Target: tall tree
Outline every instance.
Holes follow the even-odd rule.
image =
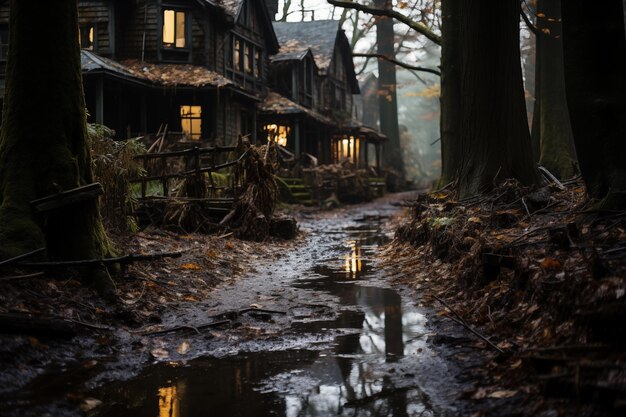
[[[589,13],[588,1],[581,0],[567,0],[562,3],[566,91],[574,138],[582,175],[585,181],[588,193],[594,198],[603,199],[603,207],[609,209],[626,207],[626,78],[626,42],[623,0],[607,0],[597,13]]]
[[[441,94],[440,99],[441,115],[440,124],[442,163],[441,186],[453,181],[458,177],[461,160],[461,148],[459,144],[460,122],[460,103],[461,99],[460,90],[460,36],[459,9],[460,3],[456,0],[441,0],[442,27],[441,62]]]
[[[519,26],[520,4],[518,0],[463,0],[459,6],[460,30],[460,89],[461,93],[459,145],[462,159],[459,178],[459,191],[461,198],[481,193],[490,189],[497,178],[515,178],[524,184],[534,184],[537,180],[537,174],[534,168],[526,110],[520,60],[519,37]]]
[[[2,129],[0,136],[0,259],[12,256],[45,246],[49,258],[56,260],[99,259],[110,254],[110,247],[100,217],[96,200],[88,200],[48,212],[40,218],[31,212],[30,201],[93,182],[90,153],[86,141],[86,119],[80,60],[76,0],[39,1],[36,6],[23,0],[11,0],[9,48]],[[89,273],[101,285],[110,285],[110,277],[101,269],[99,273]]]
[[[561,0],[538,0],[538,7],[537,32],[538,72],[540,80],[538,84],[540,91],[538,98],[540,100],[539,113],[533,116],[539,118],[540,142],[540,163],[559,178],[569,178],[575,174],[576,157],[573,142],[573,138],[566,99],[563,60],[563,46],[561,22]]]
[[[388,137],[389,141],[384,150],[384,157],[385,165],[398,171],[402,179],[404,175],[404,166],[400,144],[400,137],[398,120],[397,89],[396,69],[394,64],[384,59],[378,59],[379,83],[380,128],[382,133]],[[393,59],[395,55],[395,35],[393,18],[386,16],[380,16],[376,21],[377,44],[377,53]],[[380,9],[392,10],[392,0],[374,0],[375,6]]]

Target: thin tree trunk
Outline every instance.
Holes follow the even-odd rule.
[[[541,84],[542,46],[542,36],[535,36],[536,41],[535,76],[534,95],[535,99],[533,107],[533,116],[531,130],[531,141],[533,153],[533,160],[539,162],[541,155]]]
[[[10,40],[2,130],[0,137],[0,257],[5,258],[45,246],[50,260],[93,259],[110,255],[110,248],[100,217],[96,200],[89,200],[49,212],[43,217],[35,217],[31,211],[29,201],[93,182],[89,149],[86,142],[86,122],[78,37],[76,0],[59,0],[52,2],[39,2],[36,7],[22,0],[12,0],[10,4]]]
[[[626,40],[623,15],[623,2],[619,0],[606,0],[598,13],[589,13],[589,3],[582,0],[567,0],[562,3],[566,92],[573,133],[581,171],[590,196],[603,200],[603,206],[607,208],[626,208],[626,87]]]
[[[440,128],[442,163],[442,172],[440,185],[444,186],[458,177],[461,159],[459,141],[460,105],[460,81],[459,10],[460,3],[456,0],[441,0],[442,24],[441,65],[441,94],[440,99],[441,113]]]
[[[541,91],[540,96],[540,138],[540,163],[558,178],[568,178],[575,175],[576,158],[573,143],[573,139],[566,98],[563,63],[563,45],[561,25],[561,0],[539,0],[538,5],[538,11],[546,16],[538,18],[538,27],[541,32],[538,41],[541,45],[539,49],[541,63],[539,67]]]
[[[527,116],[525,108],[523,83],[521,69],[519,43],[519,24],[520,4],[518,0],[463,0],[460,6],[461,80],[461,120],[460,139],[463,161],[461,165],[459,193],[462,198],[490,190],[498,179],[514,178],[527,185],[536,183],[537,175],[533,162]]]
[[[395,169],[403,179],[404,175],[404,163],[403,163],[398,121],[397,100],[396,88],[397,90],[396,70],[395,65],[387,60],[378,59],[379,81],[379,92],[380,124],[381,132],[387,136],[389,140],[384,149],[384,159],[386,167]],[[391,58],[395,57],[394,41],[395,41],[394,23],[392,18],[382,16],[377,18],[376,29],[377,27],[377,53]],[[374,0],[376,7],[389,9],[393,7],[391,0]]]

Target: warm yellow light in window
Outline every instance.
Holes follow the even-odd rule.
[[[289,135],[291,131],[291,127],[273,124],[264,125],[264,129],[267,133],[267,138],[269,142],[275,142],[283,147],[287,146],[287,140]]]
[[[177,48],[185,48],[185,12],[176,12],[176,42],[175,44]]]
[[[185,12],[170,10],[164,10],[163,17],[163,44],[167,46],[173,46],[177,48],[183,48],[186,46],[185,25]]]
[[[241,42],[238,40],[235,41],[234,59],[235,69],[240,70],[241,70]]]
[[[163,20],[163,44],[174,44],[175,40],[175,10],[165,10]]]
[[[202,106],[180,105],[181,123],[181,127],[184,134],[189,138],[193,140],[201,140],[201,126]]]

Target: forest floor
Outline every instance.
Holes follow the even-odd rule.
[[[181,257],[132,264],[115,279],[121,302],[117,307],[103,302],[68,271],[31,279],[1,282],[0,314],[45,319],[28,330],[0,336],[0,415],[102,416],[187,415],[211,408],[225,415],[443,415],[502,416],[619,415],[624,406],[623,328],[620,314],[624,314],[624,215],[613,212],[601,219],[578,221],[587,208],[581,183],[571,182],[563,190],[547,189],[536,196],[512,183],[479,200],[455,202],[448,193],[389,195],[377,201],[328,211],[294,210],[303,231],[292,241],[243,242],[228,235],[181,235],[153,229],[115,240],[128,253],[182,252]]]
[[[582,180],[572,180],[563,184],[557,183],[537,190],[527,189],[512,182],[504,183],[489,195],[457,202],[447,190],[423,194],[407,204],[411,212],[400,224],[394,242],[382,251],[383,264],[395,274],[394,283],[411,286],[424,305],[439,309],[438,315],[453,320],[473,334],[477,346],[485,350],[488,363],[471,371],[483,384],[463,394],[474,401],[478,411],[473,416],[496,415],[489,407],[480,407],[484,398],[497,397],[518,399],[519,411],[514,415],[570,416],[626,415],[626,336],[624,324],[626,311],[626,212],[598,210],[588,201]]]

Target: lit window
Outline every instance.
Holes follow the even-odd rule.
[[[254,78],[260,78],[261,74],[261,54],[259,50],[256,50],[255,53]]]
[[[163,17],[163,44],[165,47],[176,48],[186,48],[185,23],[185,13],[181,11],[169,10],[164,10]]]
[[[90,50],[94,50],[94,25],[87,25],[85,26],[81,26],[79,32],[79,42],[82,49]]]
[[[241,51],[241,41],[237,39],[236,41],[235,39],[234,52],[234,68],[237,70],[241,71],[242,66]]]
[[[252,73],[252,65],[253,61],[252,54],[252,49],[247,45],[245,45],[244,64],[245,71],[248,75]]]
[[[337,140],[336,151],[337,162],[340,162],[346,159],[352,160],[355,164],[358,162],[360,150],[360,140],[352,136],[345,136],[342,138]]]
[[[285,126],[273,124],[264,125],[264,129],[267,133],[267,138],[269,142],[274,142],[281,146],[286,147],[287,145],[287,140],[291,130],[290,126]]]
[[[193,140],[200,140],[201,136],[201,118],[202,110],[201,106],[182,105],[180,106],[181,120],[181,124],[182,130],[185,136]]]

